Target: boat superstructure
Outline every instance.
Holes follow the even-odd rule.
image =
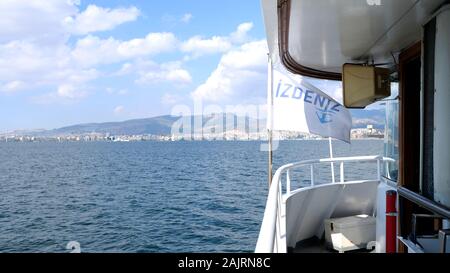
[[[275,172],[269,191],[266,207],[255,252],[290,252],[367,251],[380,253],[389,252],[450,252],[450,234],[450,137],[450,2],[441,0],[261,0],[271,61],[280,63],[291,73],[314,78],[341,81],[344,63],[368,65],[389,69],[392,85],[398,87],[398,92],[384,102],[386,109],[385,146],[384,155],[372,156],[311,160],[284,165]],[[345,178],[347,166],[362,162],[371,163],[376,173],[375,177],[362,177],[357,180]],[[317,184],[313,176],[318,165],[336,165],[338,178],[330,177],[329,182]],[[293,188],[292,173],[297,169],[305,169],[304,174],[309,172],[310,185]]]

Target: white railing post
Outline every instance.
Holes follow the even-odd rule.
[[[310,178],[310,182],[311,186],[314,186],[315,185],[314,176],[314,164],[311,164],[310,167],[311,174]]]
[[[331,169],[332,183],[335,183],[335,175],[334,168],[333,153],[332,140],[330,136],[329,139],[329,148],[331,163]]]
[[[282,245],[280,241],[281,237],[281,227],[282,203],[282,193],[281,180],[280,178],[278,195],[277,204],[277,211],[276,222],[275,239],[277,251],[278,253],[280,250],[280,244]]]
[[[383,161],[383,165],[385,172],[384,172],[387,177],[387,178],[391,179],[390,174],[389,166],[389,162],[387,161]]]
[[[288,194],[289,196],[290,192],[291,185],[290,176],[290,170],[288,169],[286,173],[286,194]]]
[[[281,215],[281,213],[282,209],[280,205],[282,202],[283,195],[282,192],[281,180],[280,178],[278,189],[279,189],[278,191],[277,208],[277,214],[280,215]]]
[[[377,177],[378,181],[381,181],[381,168],[380,159],[377,159]]]
[[[345,182],[344,175],[344,162],[341,162],[340,165],[340,182],[343,183]]]

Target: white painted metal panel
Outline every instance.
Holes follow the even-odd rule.
[[[379,181],[364,181],[362,182],[355,182],[339,183],[323,185],[311,188],[302,189],[294,192],[286,201],[286,238],[288,247],[295,247],[296,242],[316,236],[320,237],[324,230],[324,220],[333,216],[331,215],[348,216],[362,214],[372,214],[376,201],[376,189]],[[364,199],[363,203],[354,201]]]
[[[436,89],[434,101],[434,122],[435,126],[434,139],[434,151],[433,155],[434,167],[434,200],[450,208],[450,147],[449,143],[450,137],[450,112],[449,108],[450,102],[450,7],[447,7],[438,14],[436,22],[436,30],[435,65],[435,87]]]
[[[355,208],[357,208],[357,214],[364,214],[371,215],[375,212],[374,205],[376,201],[378,182],[373,181],[368,183],[347,184],[343,186],[343,198],[339,199],[335,207],[335,209],[331,217],[334,218],[338,218],[348,216],[349,211],[354,211],[356,212]]]
[[[379,5],[369,5],[378,1],[354,0],[296,0],[291,2],[291,13],[289,31],[289,51],[294,60],[301,65],[320,70],[331,72],[341,72],[342,64],[370,56],[374,58],[376,63],[393,62],[390,52],[398,52],[421,39],[422,31],[422,25],[428,18],[444,1],[440,0],[381,0]]]
[[[287,247],[294,247],[298,241],[313,237],[322,224],[324,219],[332,213],[334,204],[341,189],[340,185],[336,184],[327,184],[329,185],[319,186],[297,192],[286,201],[286,231]]]

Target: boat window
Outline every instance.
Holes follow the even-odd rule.
[[[384,150],[384,156],[392,160],[393,161],[387,161],[384,165],[383,172],[383,176],[386,178],[396,182],[398,178],[398,170],[399,148],[399,111],[398,88],[398,83],[393,83],[391,89],[393,94],[389,98],[385,100],[385,110],[386,114],[385,125]]]

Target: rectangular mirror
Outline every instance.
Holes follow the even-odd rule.
[[[363,108],[377,101],[390,96],[391,92],[390,87],[390,71],[389,69],[366,65],[354,64],[344,64],[343,69],[343,95],[345,108]]]

